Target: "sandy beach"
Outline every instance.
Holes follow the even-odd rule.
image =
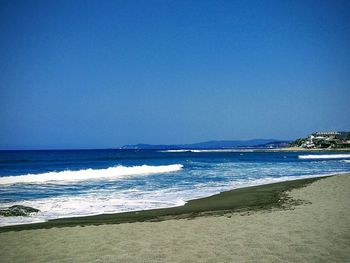
[[[15,231],[11,231],[0,233],[0,262],[346,262],[350,257],[350,190],[350,174],[343,174],[318,180],[304,187],[298,188],[287,193],[294,200],[292,205],[285,209],[275,208],[235,212],[228,212],[223,215],[202,216],[191,219],[174,219],[157,222],[142,222],[93,226],[81,226]]]

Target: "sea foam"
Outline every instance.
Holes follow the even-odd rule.
[[[350,158],[350,154],[321,154],[319,155],[299,155],[298,158],[301,159],[337,159]]]
[[[57,172],[51,172],[39,174],[29,174],[25,175],[15,176],[0,177],[0,185],[20,183],[42,183],[59,181],[60,182],[65,182],[80,181],[98,179],[114,179],[121,178],[127,176],[134,176],[152,174],[172,172],[181,170],[184,166],[180,164],[171,164],[173,165],[149,166],[151,165],[133,166],[129,167],[123,166],[110,167],[105,169],[89,169],[73,171],[70,170]]]
[[[210,196],[228,190],[239,188],[266,184],[305,178],[332,175],[331,173],[314,175],[294,176],[285,176],[277,178],[271,177],[256,179],[245,179],[228,183],[223,185],[217,182],[211,184],[201,183],[195,185],[195,187],[188,189],[175,188],[152,190],[130,190],[107,192],[93,192],[77,196],[62,196],[36,199],[17,202],[7,203],[6,206],[11,206],[16,204],[38,208],[40,212],[31,215],[27,217],[0,217],[0,226],[23,224],[42,222],[52,219],[94,215],[127,212],[172,207],[184,205],[189,200]]]

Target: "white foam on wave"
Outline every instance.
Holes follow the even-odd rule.
[[[319,155],[299,155],[298,158],[301,159],[335,159],[350,158],[350,154],[321,154]]]
[[[6,203],[4,207],[9,207],[13,205],[22,205],[32,207],[39,209],[39,213],[34,213],[29,216],[7,217],[0,216],[0,226],[23,224],[40,222],[44,222],[51,219],[86,216],[94,215],[126,212],[171,207],[180,206],[186,204],[181,196],[187,196],[184,192],[178,189],[163,189],[154,191],[150,190],[145,191],[141,191],[133,189],[119,191],[95,192],[77,196],[66,196],[52,197]]]
[[[114,179],[121,178],[127,176],[134,176],[152,174],[164,173],[178,171],[182,169],[184,165],[178,164],[171,164],[173,165],[149,166],[151,165],[133,166],[129,167],[123,166],[110,167],[106,169],[89,169],[74,171],[69,170],[65,171],[55,172],[51,172],[39,174],[29,174],[25,175],[15,176],[0,177],[0,185],[20,183],[38,183],[57,182],[55,181],[64,182],[81,181],[97,179]]]
[[[28,217],[4,217],[0,216],[0,226],[2,226],[40,222],[44,222],[51,219],[104,214],[153,209],[180,206],[185,204],[189,200],[210,196],[228,190],[252,186],[261,185],[285,181],[300,179],[334,175],[334,173],[317,174],[298,176],[269,177],[254,179],[248,178],[223,184],[219,182],[203,183],[196,184],[189,188],[174,187],[165,189],[149,190],[128,189],[120,191],[105,191],[91,192],[83,195],[75,196],[63,196],[29,200],[17,202],[6,203],[6,207],[14,205],[22,205],[37,208],[41,212],[35,213]],[[340,174],[343,172],[338,172],[335,174]]]

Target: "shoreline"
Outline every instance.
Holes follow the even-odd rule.
[[[95,225],[116,224],[143,222],[158,222],[173,219],[190,219],[203,216],[209,216],[224,215],[225,213],[240,212],[251,212],[276,208],[284,210],[284,206],[292,205],[292,201],[288,200],[286,192],[296,189],[304,187],[316,181],[329,177],[338,175],[336,173],[331,175],[319,176],[315,177],[296,179],[260,185],[238,188],[222,192],[217,194],[202,198],[190,200],[181,206],[128,212],[82,216],[65,218],[53,219],[44,222],[4,226],[0,227],[0,232],[17,231],[35,229],[47,229],[55,227],[69,227]]]
[[[20,231],[9,231],[0,233],[0,252],[3,262],[195,262],[347,262],[350,257],[350,191],[350,173],[325,177],[303,184],[298,180],[300,188],[289,185],[290,190],[285,192],[283,206],[252,206],[256,209],[225,210],[221,213],[205,214],[195,217],[166,218],[162,221],[150,220],[131,223],[86,225],[80,226],[45,228]],[[266,204],[276,200],[276,196],[272,195],[272,199],[266,201],[263,197],[275,191],[259,185],[254,191],[245,191],[255,193],[250,200],[241,192],[242,200],[254,202],[256,198]],[[281,183],[275,185],[276,194],[281,193],[276,188],[282,188]]]

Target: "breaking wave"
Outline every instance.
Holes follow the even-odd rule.
[[[65,171],[55,172],[51,172],[39,174],[29,174],[25,175],[15,176],[0,177],[0,185],[8,184],[23,183],[41,183],[52,182],[56,181],[63,182],[80,181],[98,179],[112,179],[121,178],[127,176],[134,176],[152,174],[172,172],[181,170],[184,166],[180,164],[173,164],[171,165],[151,166],[147,165],[126,167],[128,166],[121,166],[111,167],[104,169],[89,169],[74,171],[69,170]]]
[[[321,154],[319,155],[299,155],[298,158],[301,159],[335,159],[350,158],[350,154]]]

